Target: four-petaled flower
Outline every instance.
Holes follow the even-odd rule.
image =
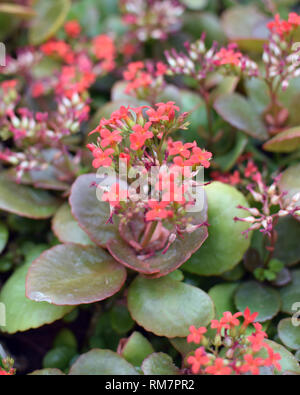
[[[102,150],[101,148],[92,146],[93,145],[89,145],[88,147],[92,152],[95,159],[93,161],[93,167],[97,169],[102,166],[107,167],[111,166],[112,162],[112,160],[111,155],[114,154],[114,149],[109,148],[111,149]]]
[[[207,331],[208,330],[204,327],[201,327],[197,329],[195,326],[190,326],[189,330],[190,332],[190,333],[187,338],[187,342],[189,343],[193,342],[197,344],[200,344],[204,336],[203,336]]]
[[[240,371],[244,373],[250,372],[254,375],[258,375],[260,374],[260,370],[259,368],[264,365],[264,359],[259,357],[258,358],[254,358],[252,354],[245,354],[244,357],[245,364],[241,366]]]
[[[193,151],[193,153],[190,159],[193,164],[198,165],[200,164],[201,165],[205,168],[209,168],[210,167],[210,163],[209,161],[212,157],[212,153],[201,149],[202,148],[196,147],[194,147],[192,151]]]
[[[233,314],[230,312],[225,312],[223,315],[223,316],[220,321],[222,325],[227,325],[231,328],[233,328],[240,325],[240,320],[239,322],[238,317],[241,317],[243,314],[240,312]]]
[[[151,210],[147,212],[146,217],[146,221],[152,221],[164,219],[168,218],[173,216],[173,211],[169,210],[166,209],[169,204],[169,202],[150,201],[149,200],[148,205]]]
[[[209,364],[210,360],[205,351],[204,347],[200,347],[195,351],[195,355],[193,356],[189,356],[187,360],[188,363],[192,365],[192,367],[191,369],[194,374],[198,374],[200,370],[203,365],[205,366]]]
[[[231,375],[232,371],[232,369],[224,364],[224,360],[221,358],[216,358],[213,365],[206,368],[205,371],[207,374],[216,375]]]
[[[249,308],[247,307],[244,312],[244,321],[242,327],[245,328],[246,328],[255,321],[259,314],[256,312],[251,315],[251,312]]]
[[[196,143],[188,143],[184,144],[180,141],[175,141],[177,142],[172,142],[172,143],[169,147],[169,154],[172,156],[176,155],[180,155],[184,158],[187,159],[189,158],[191,154],[190,149],[194,147],[195,147]]]
[[[122,141],[121,131],[114,130],[116,131],[111,132],[107,129],[102,129],[100,132],[101,138],[102,138],[101,142],[101,146],[104,148],[106,148],[108,146],[113,146]]]

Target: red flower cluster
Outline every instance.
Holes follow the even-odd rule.
[[[52,40],[42,45],[40,49],[47,56],[54,56],[59,58],[68,64],[72,64],[74,61],[74,54],[72,49],[70,45],[64,41],[60,40]]]
[[[289,16],[288,21],[282,20],[281,19],[279,14],[275,14],[275,20],[269,23],[268,26],[269,30],[273,33],[275,33],[282,37],[286,35],[288,35],[298,27],[300,26],[300,17],[298,14],[294,13],[290,13]]]
[[[73,20],[69,21],[65,24],[64,28],[67,35],[72,38],[76,38],[81,34],[81,30],[82,30],[80,25],[77,20]]]
[[[126,165],[128,173],[132,170],[140,169],[142,179],[146,180],[144,186],[139,188],[140,194],[131,185],[128,177],[124,181],[124,177],[105,190],[101,200],[109,201],[112,214],[129,217],[138,211],[143,213],[144,222],[169,221],[174,224],[174,233],[193,232],[198,226],[191,226],[192,217],[184,220],[187,206],[195,204],[194,197],[189,195],[189,186],[194,185],[193,177],[198,171],[198,166],[209,167],[212,154],[198,147],[196,142],[190,143],[174,142],[170,136],[171,133],[179,129],[186,129],[188,125],[186,121],[188,113],[178,114],[179,109],[173,101],[166,103],[157,103],[154,107],[146,106],[136,108],[130,107],[122,107],[111,115],[110,119],[102,119],[99,125],[91,134],[98,133],[97,143],[87,146],[94,156],[93,165],[96,169],[103,167],[113,169],[117,174],[122,166]]]
[[[115,67],[115,60],[117,55],[117,51],[113,39],[109,36],[104,34],[94,37],[91,43],[84,37],[79,38],[81,31],[81,27],[77,21],[73,20],[66,23],[64,28],[68,39],[77,38],[79,40],[69,40],[69,42],[54,39],[42,45],[40,49],[43,54],[50,57],[54,57],[61,61],[62,64],[59,72],[55,73],[53,77],[45,80],[38,80],[33,83],[32,91],[35,98],[53,89],[59,95],[64,95],[71,99],[73,94],[86,92],[94,83],[97,77],[112,71]]]
[[[114,42],[114,41],[110,36],[106,35],[99,35],[93,39],[92,46],[92,48],[93,52],[97,59],[101,61],[101,68],[107,72],[108,72],[112,71],[115,67],[116,49]]]
[[[260,367],[267,367],[281,371],[281,366],[279,363],[281,356],[272,349],[265,341],[267,337],[266,333],[262,331],[262,326],[254,320],[258,318],[258,313],[251,313],[248,307],[243,313],[237,313],[225,312],[222,318],[211,322],[211,329],[217,331],[215,337],[205,336],[207,330],[204,326],[197,329],[193,326],[190,327],[190,334],[187,339],[188,343],[192,342],[203,345],[196,350],[195,353],[187,358],[187,363],[191,365],[191,370],[193,374],[223,375],[241,375],[245,373],[250,373],[254,375],[260,375]],[[254,328],[252,335],[247,335],[246,329],[252,324]],[[267,352],[268,358],[261,357],[263,349]],[[240,320],[241,316],[244,320],[242,324]]]
[[[13,369],[12,369],[8,372],[5,370],[0,368],[0,377],[1,375],[6,376],[10,376],[15,374],[15,370]]]
[[[125,71],[124,70],[123,76],[126,81],[128,81],[128,85],[126,86],[125,93],[134,95],[140,99],[148,99],[155,98],[164,86],[164,81],[163,77],[167,70],[166,64],[159,62],[155,65],[151,63],[147,63],[140,61],[130,63]]]
[[[240,66],[241,66],[242,58],[243,58],[243,54],[237,50],[237,45],[235,44],[231,44],[226,48],[221,48],[220,51],[215,54],[215,64],[219,66],[225,65]]]
[[[174,49],[165,53],[169,66],[168,74],[173,75],[186,75],[192,77],[198,81],[202,81],[206,79],[208,75],[215,71],[220,71],[226,74],[239,75],[242,73],[246,76],[257,76],[259,72],[257,64],[248,57],[242,54],[238,49],[237,45],[233,43],[226,48],[222,48],[218,49],[218,45],[214,43],[211,48],[207,48],[205,42],[205,34],[203,34],[201,39],[192,44],[188,43],[185,44],[187,54],[182,52],[179,53]]]

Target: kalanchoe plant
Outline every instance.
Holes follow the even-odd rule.
[[[57,110],[52,112],[40,112],[34,113],[27,108],[17,108],[17,100],[11,102],[10,98],[18,99],[17,86],[17,81],[11,79],[9,84],[5,82],[0,85],[0,89],[5,93],[2,100],[1,133],[2,140],[0,158],[2,162],[13,167],[17,182],[38,184],[43,187],[51,189],[67,189],[74,179],[79,171],[80,151],[77,156],[72,154],[63,139],[78,132],[82,123],[88,118],[89,108],[87,100],[75,93],[69,98],[63,95],[57,97]],[[12,139],[14,148],[4,147]],[[50,180],[46,179],[52,174]]]
[[[97,143],[87,145],[94,157],[93,166],[97,169],[101,168],[114,169],[118,178],[105,191],[101,199],[110,203],[110,217],[106,221],[115,224],[115,218],[119,216],[119,230],[121,238],[108,241],[107,247],[114,258],[128,266],[144,273],[160,276],[166,274],[165,270],[174,270],[187,260],[192,252],[198,249],[207,237],[207,229],[206,204],[203,196],[202,207],[192,214],[192,209],[196,202],[196,198],[193,194],[193,187],[201,187],[192,179],[200,171],[200,167],[209,168],[212,154],[198,147],[196,142],[183,144],[172,140],[171,134],[179,129],[188,129],[187,113],[178,115],[179,108],[172,102],[156,104],[154,108],[148,106],[136,108],[122,107],[111,115],[111,119],[102,119],[99,125],[92,133],[98,133]],[[174,247],[179,249],[175,260],[172,256]],[[186,242],[189,247],[189,252],[184,252]],[[141,182],[136,184],[138,174]],[[160,250],[164,257],[157,255]]]
[[[13,2],[0,2],[0,40],[7,47],[0,46],[0,77],[0,374],[69,375],[101,374],[118,375],[287,375],[300,373],[299,304],[300,269],[300,191],[299,42],[300,17],[288,8],[294,0],[253,2],[238,6],[231,2],[184,0],[17,0]]]

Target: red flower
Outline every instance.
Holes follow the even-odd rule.
[[[256,173],[257,173],[258,169],[257,167],[252,160],[250,160],[247,165],[246,169],[245,170],[245,177],[249,178],[252,175]]]
[[[98,169],[100,166],[109,167],[112,163],[112,158],[110,157],[114,152],[114,150],[112,149],[108,149],[104,151],[100,148],[96,147],[92,148],[90,144],[87,147],[91,150],[95,159],[94,159],[92,164],[94,168]]]
[[[144,68],[144,63],[141,61],[137,61],[139,62],[133,62],[128,65],[128,68],[123,74],[124,79],[128,81],[131,81],[135,79],[138,72]]]
[[[196,328],[195,326],[190,326],[189,330],[190,332],[190,333],[187,338],[187,342],[189,343],[193,342],[197,344],[200,344],[203,338],[203,336],[207,331],[208,330],[204,327],[201,327],[197,329]]]
[[[146,221],[153,221],[167,218],[173,216],[173,212],[170,210],[166,210],[166,208],[169,204],[169,202],[164,202],[150,201],[149,200],[148,205],[151,210],[147,212],[146,217]]]
[[[196,165],[201,165],[206,168],[208,168],[210,167],[210,163],[209,161],[212,157],[212,153],[203,150],[198,147],[194,147],[193,150],[193,154],[191,157],[191,162]]]
[[[31,89],[32,93],[32,96],[35,98],[37,98],[43,95],[45,90],[44,86],[41,82],[37,82],[33,84]]]
[[[300,26],[300,16],[298,14],[294,13],[290,13],[289,16],[288,23],[295,26]]]
[[[259,313],[256,312],[251,315],[250,309],[247,307],[244,312],[244,318],[245,320],[242,326],[244,327],[242,328],[246,328],[255,321],[259,314]]]
[[[216,358],[216,359],[213,365],[206,368],[205,371],[207,373],[213,375],[231,375],[232,371],[233,370],[229,367],[224,365],[224,360],[221,358]]]
[[[53,40],[46,43],[41,46],[41,50],[45,55],[50,56],[55,55],[61,58],[67,62],[68,63],[72,63],[73,60],[74,62],[74,55],[72,50],[70,46],[65,42],[61,40],[59,41],[58,41]]]
[[[148,130],[152,126],[151,122],[147,122],[143,128],[141,125],[135,125],[131,128],[133,129],[134,133],[130,135],[131,149],[136,150],[137,150],[143,147],[147,139],[149,139],[153,137],[153,133]]]
[[[81,31],[81,27],[77,20],[71,20],[73,21],[69,21],[65,24],[64,28],[67,35],[73,38],[77,38],[80,35]]]
[[[266,336],[265,336],[264,332],[259,332],[261,333],[255,333],[247,338],[250,344],[253,351],[254,352],[259,352],[265,345],[264,340]]]
[[[229,184],[234,186],[240,184],[241,180],[240,174],[238,170],[234,171],[234,173],[229,175]]]
[[[102,200],[109,203],[112,207],[116,207],[119,206],[121,201],[127,201],[128,197],[128,191],[126,190],[122,190],[121,191],[120,186],[117,182],[111,186],[109,192],[104,193],[102,197]]]
[[[145,72],[142,72],[138,77],[128,84],[125,90],[125,93],[129,93],[140,88],[146,88],[152,84],[152,79],[151,75]]]
[[[4,375],[2,376],[9,375],[13,375],[13,373],[12,372],[8,372],[0,368],[0,375]]]
[[[178,155],[178,154],[187,159],[190,157],[191,153],[189,150],[191,148],[195,147],[196,143],[188,143],[184,144],[180,141],[175,141],[177,142],[173,142],[169,149],[169,155],[173,156],[174,155]]]
[[[116,50],[114,42],[112,38],[107,35],[99,35],[93,39],[93,52],[97,59],[102,60],[101,67],[106,71],[110,71],[115,67],[115,63],[114,60],[116,56]]]
[[[242,316],[242,313],[238,312],[233,315],[232,314],[231,312],[224,312],[223,316],[220,321],[222,324],[229,325],[230,328],[235,328],[233,327],[241,325],[240,324],[240,320],[239,322],[238,317]]]
[[[210,360],[205,351],[204,347],[200,347],[195,351],[195,355],[194,356],[190,356],[187,358],[187,362],[193,367],[191,369],[194,374],[198,374],[201,368],[201,366],[209,364]]]
[[[130,163],[131,158],[129,154],[121,153],[120,153],[119,157],[121,161],[126,161],[127,165]]]
[[[122,140],[121,131],[115,131],[111,132],[107,129],[102,129],[100,132],[101,138],[102,136],[101,145],[104,149],[105,148],[108,146],[113,146],[116,144],[121,142]]]
[[[284,34],[289,34],[293,28],[292,24],[286,21],[280,19],[280,15],[278,14],[275,15],[275,20],[271,22],[267,25],[268,29],[275,33],[276,33],[281,36],[286,35]],[[294,19],[292,16],[292,20]]]
[[[167,103],[158,103],[156,104],[157,110],[155,110],[152,108],[147,111],[147,115],[149,116],[149,120],[152,122],[171,121],[174,119],[175,115],[175,111],[179,111],[179,107],[175,106],[175,102],[169,102]]]
[[[279,353],[275,353],[273,349],[267,344],[265,344],[265,347],[268,351],[269,356],[265,361],[265,366],[273,366],[279,371],[283,370],[282,369],[281,365],[277,362],[279,361],[283,358],[281,356]]]
[[[178,156],[174,158],[173,161],[175,165],[182,168],[189,167],[193,166],[193,164],[191,160],[185,160],[180,156]]]
[[[230,65],[239,66],[241,63],[241,58],[243,57],[242,53],[238,52],[235,51],[234,47],[226,49],[227,48],[223,48],[215,55],[216,57],[216,62],[214,62],[218,65],[224,65],[228,64]]]
[[[225,324],[217,320],[212,320],[211,323],[211,329],[216,329],[218,334],[220,334],[223,328],[224,329],[230,329],[230,326],[229,325],[225,323]]]
[[[167,66],[162,62],[158,62],[156,66],[157,71],[156,72],[156,76],[162,76],[166,74],[167,70]]]
[[[254,375],[259,375],[260,373],[259,367],[263,366],[264,364],[264,359],[262,358],[254,358],[253,355],[249,354],[244,355],[244,357],[245,363],[240,369],[240,371],[244,373],[249,372],[250,372]]]
[[[9,81],[5,81],[0,84],[1,87],[5,94],[6,93],[10,90],[13,89],[15,89],[17,85],[17,80],[7,80]]]

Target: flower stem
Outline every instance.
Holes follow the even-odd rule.
[[[154,233],[158,224],[158,222],[157,221],[153,221],[151,224],[150,228],[147,228],[143,239],[141,243],[141,245],[143,248],[147,247],[147,246],[151,240]]]

